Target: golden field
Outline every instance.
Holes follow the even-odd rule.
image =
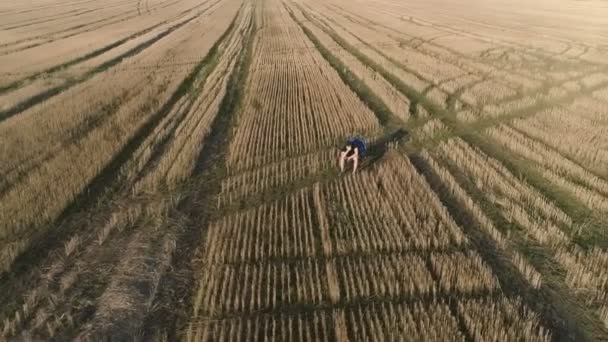
[[[484,1],[308,0],[35,0],[27,3],[0,1],[0,340],[277,341],[594,341],[608,339],[608,9],[602,1]],[[369,151],[357,173],[337,171],[338,147],[352,134],[367,138]]]

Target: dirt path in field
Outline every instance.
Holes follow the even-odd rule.
[[[92,182],[87,190],[64,213],[55,223],[61,228],[53,229],[52,236],[42,237],[16,261],[15,271],[0,278],[3,296],[10,296],[16,300],[3,298],[2,303],[10,303],[0,311],[7,318],[4,322],[4,336],[16,336],[24,329],[36,335],[70,340],[75,337],[130,339],[137,336],[155,298],[161,279],[173,265],[172,260],[177,240],[191,241],[197,231],[187,238],[177,237],[190,222],[185,219],[181,210],[167,212],[167,208],[173,208],[181,199],[183,189],[179,188],[172,192],[160,189],[158,193],[133,196],[128,193],[153,165],[146,164],[141,177],[132,177],[133,184],[120,177],[122,167],[133,158],[138,149],[149,140],[163,118],[175,110],[188,113],[197,97],[192,95],[201,92],[211,68],[221,56],[220,45],[250,31],[246,26],[243,32],[237,30],[237,20],[242,18],[240,9],[231,23],[209,52],[187,76],[170,99],[150,119],[120,153]],[[219,131],[207,140],[209,148],[204,150],[204,156],[217,156],[218,140],[225,134],[223,119],[228,118],[235,100],[234,92],[229,92],[214,126]],[[194,206],[195,196],[209,196],[208,192],[198,193],[201,188],[209,185],[207,170],[214,173],[215,158],[205,157],[197,172],[205,175],[194,175],[190,185],[196,189],[197,195],[189,195],[182,206]],[[243,71],[233,71],[230,87],[238,89],[234,79]],[[173,134],[184,116],[176,115]],[[154,153],[163,153],[161,140],[154,149]],[[45,265],[39,272],[31,267]]]
[[[144,42],[90,70],[85,71],[82,76],[55,87],[48,89],[25,100],[7,109],[0,111],[0,122],[29,109],[67,90],[92,78],[99,73],[103,72],[119,64],[124,61],[137,55],[161,40],[200,17],[208,10],[222,0],[218,0],[213,2],[210,6],[188,19],[172,26],[155,36]],[[125,43],[134,38],[151,30],[153,28],[149,28],[111,45],[109,49],[103,48],[76,60],[63,65],[51,68],[50,71],[58,71],[68,66],[72,66],[104,53]],[[16,88],[39,77],[35,75],[22,80],[18,81],[5,87],[5,91]],[[208,2],[204,2],[200,7]]]
[[[203,6],[210,1],[206,1],[168,20],[153,24],[126,37],[118,40],[107,45],[89,52],[80,57],[74,59],[48,68],[37,72],[24,74],[19,72],[8,73],[2,74],[7,76],[16,75],[24,75],[25,77],[16,80],[6,85],[0,86],[0,94],[6,94],[18,89],[41,77],[52,77],[58,72],[64,69],[72,67],[78,67],[78,64],[84,63],[116,48],[136,38],[149,32],[162,25],[176,21],[190,13],[194,10]]]
[[[196,279],[197,256],[207,226],[215,216],[214,209],[215,198],[219,192],[219,183],[224,174],[225,161],[232,127],[246,90],[244,86],[252,56],[255,37],[256,24],[253,20],[246,36],[246,43],[239,56],[237,66],[230,76],[228,90],[220,106],[220,110],[210,129],[210,135],[205,139],[204,148],[199,157],[194,171],[197,186],[178,207],[178,212],[187,218],[176,239],[177,249],[171,264],[171,272],[164,275],[159,284],[159,293],[152,304],[154,310],[148,315],[142,329],[145,333],[144,339],[164,337],[170,340],[176,340],[189,320]]]
[[[557,104],[567,104],[579,97],[581,92],[571,92],[556,100],[544,101],[540,100],[533,106],[502,115],[497,118],[491,118],[481,119],[470,124],[459,123],[455,116],[456,109],[454,105],[460,99],[463,92],[478,83],[483,82],[484,78],[459,88],[455,93],[449,95],[445,108],[429,99],[427,94],[433,86],[427,87],[421,94],[406,86],[400,87],[397,81],[395,86],[411,99],[418,99],[414,103],[421,103],[430,113],[429,117],[418,122],[411,123],[406,126],[417,136],[417,129],[430,120],[440,119],[449,129],[449,133],[439,139],[428,139],[421,143],[417,142],[413,145],[404,148],[416,163],[420,173],[425,174],[432,184],[436,183],[416,156],[420,148],[428,148],[437,144],[449,137],[458,136],[468,136],[489,127],[518,118],[526,117]],[[505,288],[514,294],[521,293],[532,306],[543,315],[544,324],[554,330],[558,340],[584,340],[590,337],[585,329],[598,333],[595,319],[589,316],[585,310],[580,308],[576,301],[569,301],[568,304],[557,302],[560,296],[572,297],[570,290],[566,289],[563,284],[553,283],[549,284],[539,296],[532,291],[526,290],[525,280],[521,279],[517,281],[517,285],[505,277],[502,282],[509,285]],[[477,236],[478,242],[484,252],[484,259],[488,260],[501,275],[517,273],[500,260],[500,254],[492,250],[484,250],[483,246],[487,244],[488,238],[483,236],[478,236],[476,232],[468,230],[470,236]],[[561,84],[569,82],[577,82],[600,70],[606,70],[605,67],[596,66],[578,75],[564,80]],[[449,196],[443,196],[442,200],[449,207],[453,217],[462,220],[461,211],[458,207],[453,205]],[[362,57],[361,61],[373,68],[387,79],[391,79],[391,75]],[[590,87],[583,88],[583,94],[589,94],[608,85],[605,81]],[[524,92],[520,90],[516,95],[505,99],[497,104],[521,99],[525,96],[529,96],[531,92]],[[534,91],[540,94],[546,94],[556,85],[546,81],[540,88]],[[434,191],[439,194],[445,194],[448,190],[435,186]],[[345,45],[346,49],[357,55],[356,47]],[[543,56],[550,67],[555,63],[552,58]],[[462,227],[468,227],[472,224],[465,220],[459,222]],[[377,52],[382,53],[375,46],[367,45]],[[552,307],[548,310],[544,305],[548,305]],[[379,23],[372,23],[374,28]],[[392,61],[401,67],[399,63]]]
[[[192,301],[198,280],[200,266],[197,262],[207,226],[214,220],[227,213],[226,209],[217,211],[215,204],[220,190],[219,183],[227,177],[223,170],[229,142],[231,128],[235,123],[235,116],[245,91],[243,85],[247,76],[247,66],[250,62],[254,38],[252,36],[247,50],[244,54],[239,71],[233,75],[231,91],[224,100],[222,114],[214,123],[208,140],[205,144],[206,148],[201,155],[197,168],[200,186],[184,201],[179,210],[188,218],[188,222],[177,240],[178,249],[172,265],[172,272],[162,279],[159,287],[161,292],[152,305],[155,309],[146,321],[145,338],[154,338],[159,336],[159,332],[169,333],[165,336],[170,340],[178,338],[184,333],[186,326],[191,320]],[[406,141],[408,134],[404,129],[394,129],[373,140],[369,147],[369,156],[365,160],[361,168],[371,168],[384,154],[390,145]],[[309,182],[305,182],[295,188],[288,186],[290,194]],[[282,191],[271,197],[281,198],[286,195]],[[249,203],[245,200],[241,205],[260,205],[254,201]],[[335,180],[340,177],[337,173],[330,177]],[[310,181],[314,181],[319,176],[313,175]],[[247,173],[255,170],[244,170],[239,173]],[[321,176],[327,181],[327,176]],[[330,164],[325,167],[334,167]]]
[[[366,56],[330,29],[330,25],[312,13],[312,7],[288,2],[279,2],[311,42],[301,51],[319,53],[347,86],[376,116],[381,125],[379,135],[372,137],[358,175],[340,174],[335,165],[332,146],[323,145],[305,153],[229,171],[230,144],[234,138],[256,52],[257,32],[265,24],[255,15],[246,30],[227,29],[221,40],[230,32],[245,36],[230,73],[226,73],[227,90],[211,123],[190,178],[178,188],[136,195],[130,193],[160,162],[171,138],[185,133],[178,128],[193,105],[191,94],[201,94],[198,81],[218,56],[215,48],[197,65],[163,107],[152,113],[147,121],[46,232],[38,233],[30,248],[17,259],[10,273],[0,274],[0,314],[0,337],[28,338],[23,331],[51,340],[92,339],[170,341],[183,339],[192,326],[210,324],[226,338],[270,326],[289,330],[284,336],[323,325],[319,336],[329,340],[357,336],[359,328],[379,331],[395,323],[373,315],[392,305],[412,307],[421,303],[431,310],[443,305],[463,341],[479,340],[460,304],[486,300],[492,305],[505,298],[521,297],[556,341],[592,341],[586,328],[599,322],[554,274],[559,265],[549,261],[549,251],[526,241],[526,248],[538,248],[544,285],[534,288],[477,222],[420,154],[456,136],[481,149],[516,173],[521,169],[497,148],[479,132],[514,119],[528,117],[557,104],[566,104],[608,86],[608,80],[551,98],[547,97],[555,84],[548,79],[532,90],[517,89],[515,94],[489,104],[499,106],[533,95],[541,97],[531,105],[495,116],[482,117],[483,104],[463,105],[480,116],[476,121],[463,123],[457,115],[465,92],[490,79],[490,72],[453,90],[441,104],[430,97],[452,78],[434,82],[384,53],[377,45],[360,38],[360,44],[428,83],[421,92]],[[408,183],[410,177],[423,179],[424,189],[448,215],[463,234],[463,243],[394,247],[391,227],[407,230],[429,218],[433,209],[417,211],[411,221],[395,219],[399,210],[407,211],[416,206],[408,201],[419,195],[405,186],[398,197],[391,188]],[[299,10],[309,22],[326,32],[344,49],[408,98],[412,117],[405,123],[387,108],[329,47],[323,45],[295,13]],[[432,257],[471,252],[479,255],[496,277],[497,286],[467,291],[441,289],[442,276]],[[390,285],[382,284],[383,258],[397,257],[402,264],[413,255],[419,259],[434,286],[432,292],[386,294]],[[200,13],[85,73],[80,79],[49,89],[0,113],[0,123],[137,54],[180,27],[200,17]],[[236,231],[249,223],[287,225],[300,221],[300,207],[307,207],[315,246],[307,246],[308,241],[296,241],[294,249],[310,250],[290,256],[289,230],[270,230],[268,237],[253,229],[240,235]],[[403,39],[404,33],[331,4],[326,8],[361,26],[392,38],[417,51],[443,36]],[[159,24],[78,58],[0,87],[0,94],[9,93],[40,78],[104,54],[155,28]],[[255,256],[235,257],[215,251],[220,257],[204,259],[208,249],[247,245],[239,241],[210,247],[206,241],[221,241],[219,230],[237,227],[223,238],[263,244]],[[489,49],[467,60],[499,65],[501,71],[515,70],[507,60],[516,47]],[[205,288],[205,296],[220,298],[218,308],[196,308],[201,285],[216,271],[225,272],[219,286]],[[251,294],[263,287],[239,288],[239,280],[280,282],[287,278],[286,301],[276,294],[278,285],[255,297]],[[358,228],[382,223],[381,229],[364,231],[356,243],[373,245],[368,251],[346,246],[351,235],[339,236],[339,228],[356,237]],[[312,270],[310,299],[291,301],[309,289],[290,289],[310,265]],[[583,86],[583,79],[599,71],[608,72],[606,67],[584,65],[576,75],[566,77],[559,85],[573,82]],[[553,60],[577,48],[570,43],[555,56],[531,52],[549,66],[570,68]],[[146,15],[166,2],[150,7],[148,0],[133,1],[137,15]],[[238,220],[250,213],[272,208],[247,222],[222,226],[218,222]],[[425,136],[421,129],[433,121],[445,127]],[[124,165],[139,164],[134,176],[123,177]],[[359,262],[353,279],[339,273]],[[484,200],[475,190],[464,189],[477,203]],[[248,296],[230,293],[234,288],[252,292]],[[150,155],[139,160],[138,152],[146,147]],[[430,25],[452,33],[451,26]],[[0,195],[11,185],[0,182]],[[497,225],[509,223],[491,216]],[[154,135],[161,126],[167,135]],[[346,209],[332,203],[344,201]],[[418,243],[416,233],[407,236]],[[411,18],[412,23],[427,25]],[[164,125],[166,116],[173,121]],[[523,240],[523,232],[514,233]]]

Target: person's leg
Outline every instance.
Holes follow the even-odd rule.
[[[353,173],[355,173],[357,169],[358,163],[358,159],[356,155],[354,155],[352,156],[347,158],[347,162],[352,162],[353,164]]]
[[[344,172],[344,167],[346,156],[346,152],[341,152],[340,154],[339,161],[339,165],[341,172]]]

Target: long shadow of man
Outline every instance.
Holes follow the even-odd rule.
[[[392,133],[381,137],[374,142],[369,144],[366,156],[362,166],[366,167],[374,163],[384,156],[387,151],[389,147],[389,144],[394,143],[405,142],[409,139],[409,134],[404,128],[400,128]]]

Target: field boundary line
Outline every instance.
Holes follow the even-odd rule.
[[[567,327],[558,322],[565,320],[563,315],[568,311],[564,308],[560,310],[559,319],[549,316],[550,312],[538,306],[543,304],[542,298],[548,296],[557,298],[562,296],[556,292],[554,284],[547,284],[545,276],[541,289],[535,290],[509,261],[507,256],[503,254],[488,235],[482,230],[470,212],[458,205],[458,201],[450,194],[450,190],[421,157],[414,153],[411,157],[413,163],[418,171],[426,180],[433,190],[439,197],[459,226],[466,231],[466,235],[470,238],[476,250],[489,265],[498,279],[502,289],[508,295],[522,296],[525,302],[538,312],[542,313],[542,321],[543,325],[551,328],[555,336],[567,336],[569,332],[575,331],[577,339],[587,340],[585,332],[581,330],[579,325],[572,322],[573,316],[567,323]],[[493,222],[495,217],[490,216]]]
[[[73,59],[65,63],[62,63],[32,74],[28,72],[0,72],[0,75],[5,75],[10,76],[22,74],[30,74],[29,76],[0,87],[0,95],[24,85],[31,81],[35,80],[42,77],[46,78],[51,74],[64,69],[101,55],[127,42],[151,31],[160,26],[183,17],[187,13],[183,13],[169,20],[165,20],[156,24],[134,33],[126,37],[105,46],[99,49],[90,52],[84,55]],[[190,9],[193,10],[206,4],[212,0],[207,0],[201,4]],[[93,70],[97,67],[89,67],[87,71]]]
[[[141,145],[144,141],[145,137],[149,135],[160,121],[167,115],[188,89],[187,84],[191,83],[197,75],[198,70],[196,67],[181,83],[175,91],[156,113],[152,114],[114,156],[72,201],[62,211],[57,218],[45,224],[50,227],[57,227],[57,229],[47,229],[42,233],[33,238],[29,249],[15,260],[13,269],[23,269],[26,264],[37,264],[51,248],[61,242],[61,238],[70,233],[61,229],[65,221],[75,214],[95,207],[96,204],[110,200],[112,195],[121,189],[122,182],[121,169],[124,164]],[[233,26],[236,15],[232,23],[214,44],[219,44]],[[201,69],[207,61],[205,59],[201,61]]]
[[[47,90],[23,101],[6,110],[0,111],[0,123],[5,120],[26,110],[33,107],[62,92],[90,79],[95,75],[121,63],[124,59],[135,56],[162,39],[201,16],[206,11],[203,11],[195,16],[171,27],[152,38],[109,60],[96,67],[76,80]],[[217,0],[212,6],[223,0]]]
[[[214,215],[211,210],[213,201],[219,192],[218,178],[221,178],[224,172],[229,133],[240,109],[253,51],[253,44],[257,26],[254,5],[248,31],[243,39],[245,45],[239,54],[238,61],[230,76],[226,87],[227,91],[221,102],[219,110],[211,125],[210,132],[205,139],[204,147],[199,156],[193,175],[197,180],[198,187],[183,199],[177,207],[177,212],[190,218],[178,236],[177,243],[181,248],[176,251],[171,266],[173,271],[165,274],[160,280],[161,291],[152,304],[156,309],[147,317],[144,327],[148,327],[145,334],[150,334],[163,329],[168,333],[168,340],[179,340],[179,334],[185,333],[192,309],[195,288],[191,285],[199,283],[196,278],[199,267],[196,256],[200,251],[200,245],[204,240],[204,234]]]

